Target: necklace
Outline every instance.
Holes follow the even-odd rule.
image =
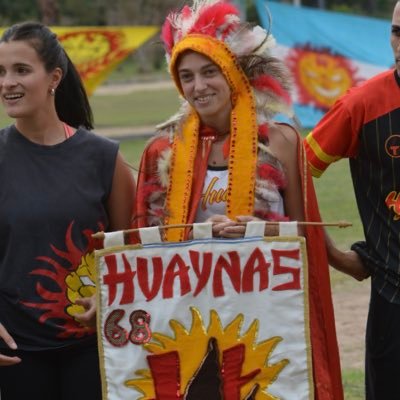
[[[206,148],[208,148],[214,143],[224,141],[222,149],[223,155],[225,159],[228,158],[229,153],[230,141],[230,131],[223,133],[218,133],[214,128],[207,126],[202,126],[199,133],[200,139],[202,143],[202,155],[204,156],[206,152]]]
[[[230,135],[230,131],[229,131],[225,133],[221,133],[217,134],[216,139],[215,137],[215,142],[219,142],[225,140],[228,135]]]

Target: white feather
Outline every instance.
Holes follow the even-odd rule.
[[[276,188],[271,188],[273,187],[267,188],[263,188],[258,185],[257,184],[255,190],[256,196],[258,196],[262,199],[271,203],[272,202],[277,202],[279,201],[281,197],[279,193]]]
[[[257,112],[257,124],[260,125],[261,125],[269,121],[269,118],[261,112]]]
[[[269,151],[268,147],[264,144],[260,142],[258,142],[258,148],[265,153],[269,153]]]
[[[159,180],[163,187],[167,187],[169,183],[169,171],[172,153],[172,148],[168,148],[162,152],[157,162],[157,169]]]

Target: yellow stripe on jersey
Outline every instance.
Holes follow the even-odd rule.
[[[313,177],[319,178],[322,174],[325,171],[321,171],[323,170],[318,169],[311,164],[309,162],[309,165],[310,171]]]
[[[307,143],[317,158],[322,162],[328,165],[340,159],[342,158],[339,156],[332,156],[324,152],[318,143],[314,138],[312,135],[312,131],[307,135],[306,139]]]

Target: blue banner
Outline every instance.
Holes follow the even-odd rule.
[[[293,96],[295,113],[303,127],[313,127],[336,100],[351,87],[393,66],[394,60],[390,44],[390,35],[391,25],[390,21],[341,13],[324,11],[314,8],[294,6],[266,0],[256,0],[256,5],[260,20],[264,28],[271,31],[277,42],[274,54],[285,61],[292,73],[295,84]]]

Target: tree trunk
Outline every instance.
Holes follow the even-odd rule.
[[[38,5],[40,12],[41,18],[41,22],[46,25],[56,25],[58,24],[60,20],[59,7],[57,0],[37,0]]]

